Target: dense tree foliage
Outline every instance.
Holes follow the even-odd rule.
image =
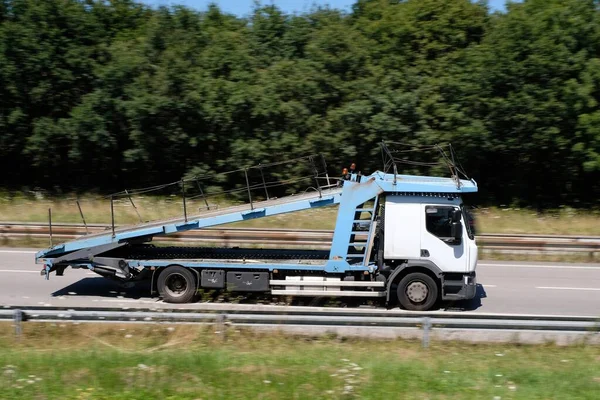
[[[507,13],[490,13],[485,1],[455,0],[358,0],[350,13],[318,7],[305,14],[287,15],[276,7],[258,5],[247,19],[225,14],[215,5],[203,13],[180,6],[154,9],[131,0],[0,0],[0,150],[1,186],[14,189],[36,186],[64,190],[111,190],[172,181],[195,174],[206,175],[235,168],[323,152],[334,175],[353,160],[366,173],[382,167],[377,144],[383,139],[413,144],[452,143],[464,167],[480,184],[482,201],[548,207],[563,204],[596,206],[600,193],[600,5],[599,0],[528,0],[508,5]]]

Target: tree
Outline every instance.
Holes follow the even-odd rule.
[[[498,168],[485,171],[489,186],[499,200],[506,202],[516,200],[523,204],[533,204],[541,208],[566,202],[594,202],[598,195],[597,155],[599,151],[597,131],[588,127],[596,109],[598,90],[595,69],[600,48],[599,14],[597,4],[590,0],[563,1],[557,0],[545,1],[531,0],[520,4],[510,4],[507,15],[496,15],[491,28],[480,49],[481,70],[477,77],[482,82],[479,102],[485,105],[479,112],[491,134],[490,143],[486,150],[487,156],[496,159]]]

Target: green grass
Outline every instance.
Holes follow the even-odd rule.
[[[0,324],[0,386],[3,399],[352,399],[492,399],[497,396],[503,399],[596,399],[600,389],[600,347],[580,344],[574,346],[489,344],[433,343],[429,349],[422,349],[419,342],[400,340],[371,340],[328,337],[300,337],[238,331],[231,327],[225,334],[215,332],[215,327],[143,325],[58,325],[26,323],[20,340],[16,340],[9,324]]]
[[[75,200],[62,198],[37,199],[20,196],[5,196],[0,196],[0,221],[48,223],[48,209],[52,208],[52,222],[57,223],[83,223]],[[143,197],[139,196],[132,199],[136,207],[135,209],[127,199],[121,199],[114,202],[115,223],[124,225],[137,223],[141,221],[149,221],[168,218],[183,217],[183,207],[180,198],[167,198]],[[270,227],[308,229],[333,229],[337,212],[337,207],[330,207],[259,219],[231,225],[242,227]],[[110,201],[90,196],[81,198],[80,203],[87,224],[111,224]],[[188,201],[187,206],[188,216],[199,215],[205,210],[203,201]],[[225,208],[236,204],[226,201],[211,201],[211,207]]]
[[[534,234],[579,235],[600,236],[600,210],[577,210],[567,207],[556,210],[548,210],[542,213],[538,213],[534,211],[525,209],[501,208],[490,207],[476,210],[477,226],[480,233]]]
[[[480,208],[476,212],[478,233],[496,233],[563,234],[600,236],[600,210],[577,210],[566,208],[538,213],[528,209],[498,208]],[[0,221],[39,222],[46,223],[48,219],[48,208],[52,208],[53,222],[82,223],[74,198],[47,198],[5,194],[0,196]],[[252,220],[230,225],[240,227],[286,228],[301,229],[334,229],[337,207],[327,207],[290,214]],[[160,198],[139,196],[132,198],[143,221],[175,217],[184,215],[180,198]],[[87,223],[111,223],[110,202],[96,197],[86,196],[81,199],[81,206]],[[140,222],[135,210],[126,198],[115,202],[115,224],[128,224]],[[195,200],[187,203],[188,215],[198,214],[204,205],[202,201]],[[211,205],[225,207],[232,204],[225,201],[211,200]]]

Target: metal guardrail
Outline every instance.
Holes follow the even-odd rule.
[[[466,329],[490,331],[503,330],[517,331],[587,333],[594,334],[600,332],[600,318],[587,317],[536,316],[485,314],[418,313],[405,313],[401,314],[366,310],[354,311],[318,309],[314,311],[298,310],[236,310],[232,309],[212,310],[174,310],[169,312],[146,310],[126,311],[115,309],[106,309],[100,310],[84,308],[72,309],[47,308],[41,309],[0,309],[0,320],[13,321],[16,335],[20,335],[23,322],[29,321],[42,322],[102,322],[125,323],[189,323],[243,326],[289,326],[354,328],[358,327],[379,328],[409,328],[422,330],[423,344],[427,348],[431,329]]]
[[[198,242],[223,246],[241,245],[300,246],[310,246],[317,249],[326,249],[330,247],[333,232],[328,230],[270,229],[248,228],[231,228],[227,229],[213,228],[208,228],[154,238],[158,241],[171,242]],[[497,234],[483,234],[477,236],[477,242],[483,251],[537,253],[586,253],[593,257],[596,253],[600,253],[600,237],[586,236],[551,235]],[[46,224],[34,223],[5,222],[0,224],[0,239],[31,238],[46,238],[49,234],[49,228]],[[65,240],[74,239],[86,234],[85,228],[78,224],[53,224],[52,229],[53,237]],[[110,225],[99,225],[88,225],[88,233],[97,233],[111,229]]]

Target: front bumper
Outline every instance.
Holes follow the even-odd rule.
[[[477,291],[477,286],[476,273],[472,272],[467,274],[462,275],[459,281],[457,276],[453,276],[452,279],[444,279],[442,289],[442,300],[469,300],[475,298]]]

